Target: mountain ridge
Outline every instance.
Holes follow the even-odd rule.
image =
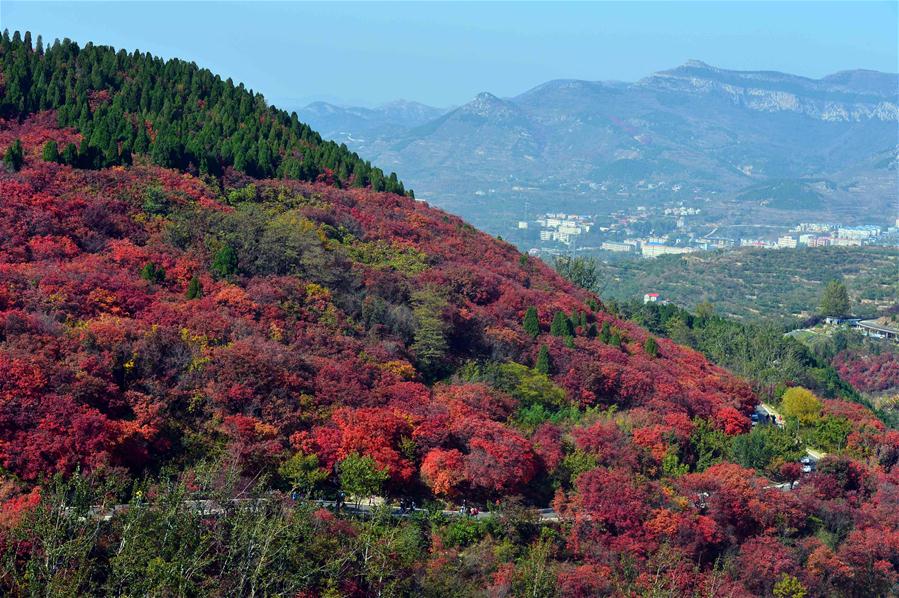
[[[832,178],[837,186],[820,205],[824,219],[882,217],[890,205],[896,172],[871,167],[873,157],[897,149],[897,75],[860,70],[843,71],[815,79],[770,71],[732,71],[693,61],[630,83],[562,79],[547,81],[510,98],[484,94],[427,122],[401,130],[380,130],[370,122],[364,144],[353,145],[351,131],[334,132],[327,119],[307,118],[326,134],[335,134],[367,156],[403,173],[422,195],[496,233],[505,230],[500,220],[520,211],[520,189],[530,189],[528,202],[550,212],[560,203],[572,211],[591,212],[593,203],[640,195],[640,187],[687,188],[696,202],[713,196],[711,207],[723,211],[730,202],[745,202],[745,190],[766,181]],[[751,202],[758,217],[779,220],[782,216],[760,202]],[[807,202],[783,207],[801,217],[814,217]],[[858,180],[870,180],[864,196],[851,191]],[[484,206],[484,193],[491,193],[497,201]]]

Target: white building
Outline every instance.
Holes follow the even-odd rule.
[[[798,245],[796,238],[790,235],[785,235],[778,238],[777,243],[777,248],[796,248]]]
[[[659,301],[659,293],[645,293],[643,299],[645,304],[650,303],[654,303]]]
[[[837,227],[836,226],[828,223],[800,223],[796,228],[797,232],[825,233]]]
[[[631,244],[620,242],[603,242],[601,245],[601,249],[603,250],[615,252],[630,252],[634,251],[635,247],[633,244]]]
[[[763,240],[753,239],[740,239],[740,246],[743,247],[768,248],[775,247],[777,245]]]
[[[641,250],[642,257],[647,258],[653,258],[661,255],[674,254],[685,254],[695,251],[692,247],[683,247],[671,246],[654,243],[647,243],[642,245]]]
[[[856,238],[837,237],[831,239],[830,244],[836,246],[862,246],[862,239]]]
[[[839,227],[837,236],[846,239],[868,239],[878,236],[881,232],[880,227],[873,225],[863,225],[865,226],[847,227]]]

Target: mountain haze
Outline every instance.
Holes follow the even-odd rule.
[[[352,127],[343,125],[349,136],[341,139],[370,159],[401,174],[422,196],[490,227],[493,223],[484,213],[523,203],[586,209],[595,202],[618,201],[624,195],[639,203],[655,201],[660,194],[642,195],[639,188],[650,184],[666,193],[675,185],[682,187],[678,199],[712,199],[712,208],[741,200],[761,209],[753,211],[755,218],[778,218],[779,211],[855,220],[885,214],[896,192],[896,162],[885,159],[897,153],[897,75],[864,70],[844,71],[817,80],[773,71],[726,71],[696,60],[679,67],[659,72],[634,83],[552,80],[514,97],[502,99],[484,92],[468,103],[427,122],[399,130],[385,121],[367,121],[364,143],[354,144]],[[299,114],[327,135],[350,108],[326,113],[304,109]],[[799,194],[779,193],[785,182]],[[745,191],[762,187],[764,192],[746,195]]]

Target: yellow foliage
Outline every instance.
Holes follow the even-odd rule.
[[[822,410],[822,402],[810,391],[802,387],[792,387],[785,392],[782,399],[782,408],[783,412],[786,417],[794,417],[803,425],[812,423],[819,418]]]
[[[392,360],[384,363],[380,366],[382,370],[391,373],[400,378],[406,380],[414,379],[416,375],[416,370],[408,361],[402,360]]]

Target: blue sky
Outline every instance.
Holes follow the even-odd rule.
[[[131,2],[110,3],[20,2],[0,0],[0,22],[4,28],[30,30],[48,40],[65,37],[188,59],[263,93],[271,101],[290,107],[315,99],[370,105],[401,98],[442,106],[464,103],[481,90],[509,97],[553,78],[631,81],[694,58],[725,68],[779,70],[814,77],[855,67],[897,72],[897,2],[822,2],[576,3],[300,3],[201,3]]]

